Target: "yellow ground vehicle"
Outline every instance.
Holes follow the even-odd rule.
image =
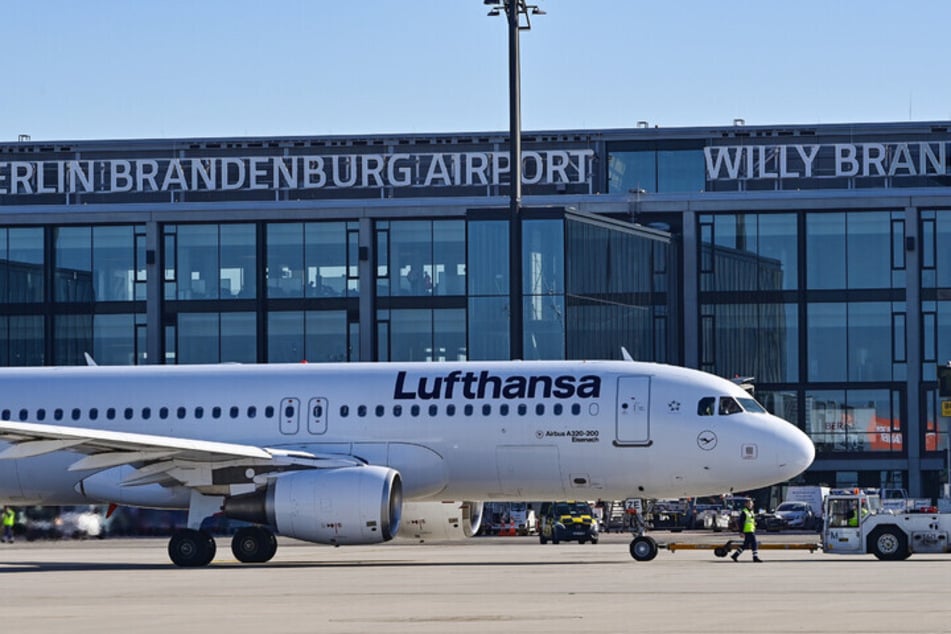
[[[558,501],[542,503],[539,531],[539,540],[541,544],[547,544],[549,540],[555,545],[563,541],[577,541],[582,544],[590,541],[593,545],[598,542],[599,534],[599,528],[590,505],[584,501]]]

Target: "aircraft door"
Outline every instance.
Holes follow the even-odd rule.
[[[297,434],[299,430],[299,417],[300,403],[299,399],[290,397],[281,400],[279,416],[280,416],[280,430],[282,434],[290,435]]]
[[[308,432],[315,435],[324,434],[327,430],[327,414],[328,410],[327,403],[327,399],[320,397],[310,398],[308,406]]]
[[[623,376],[618,378],[616,418],[616,445],[647,446],[651,444],[650,433],[650,376]]]

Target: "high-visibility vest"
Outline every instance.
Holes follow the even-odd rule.
[[[11,527],[15,524],[15,510],[8,508],[3,513],[3,525]]]
[[[744,508],[741,512],[743,516],[743,533],[754,533],[756,528],[755,517],[753,513],[750,509]]]

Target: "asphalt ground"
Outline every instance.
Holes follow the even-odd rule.
[[[179,569],[168,562],[165,539],[117,539],[1,544],[0,553],[0,628],[10,632],[157,632],[352,633],[562,632],[737,633],[922,633],[951,631],[951,555],[913,556],[904,562],[881,562],[870,556],[849,557],[794,550],[762,550],[763,564],[753,564],[747,552],[740,563],[715,557],[712,550],[661,551],[652,562],[636,562],[629,556],[629,535],[609,534],[596,545],[540,545],[535,537],[479,537],[460,543],[394,543],[372,546],[334,548],[281,539],[277,556],[266,565],[243,565],[232,558],[229,539],[219,538],[217,559],[208,568]],[[660,542],[718,544],[732,536],[727,534],[654,532]],[[763,534],[761,543],[816,543],[816,535]]]

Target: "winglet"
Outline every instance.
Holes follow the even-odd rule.
[[[626,347],[622,346],[621,348],[622,356],[623,360],[633,362],[634,360],[626,348]]]
[[[87,364],[87,366],[96,366],[98,365],[93,358],[88,352],[84,352],[84,356]]]

